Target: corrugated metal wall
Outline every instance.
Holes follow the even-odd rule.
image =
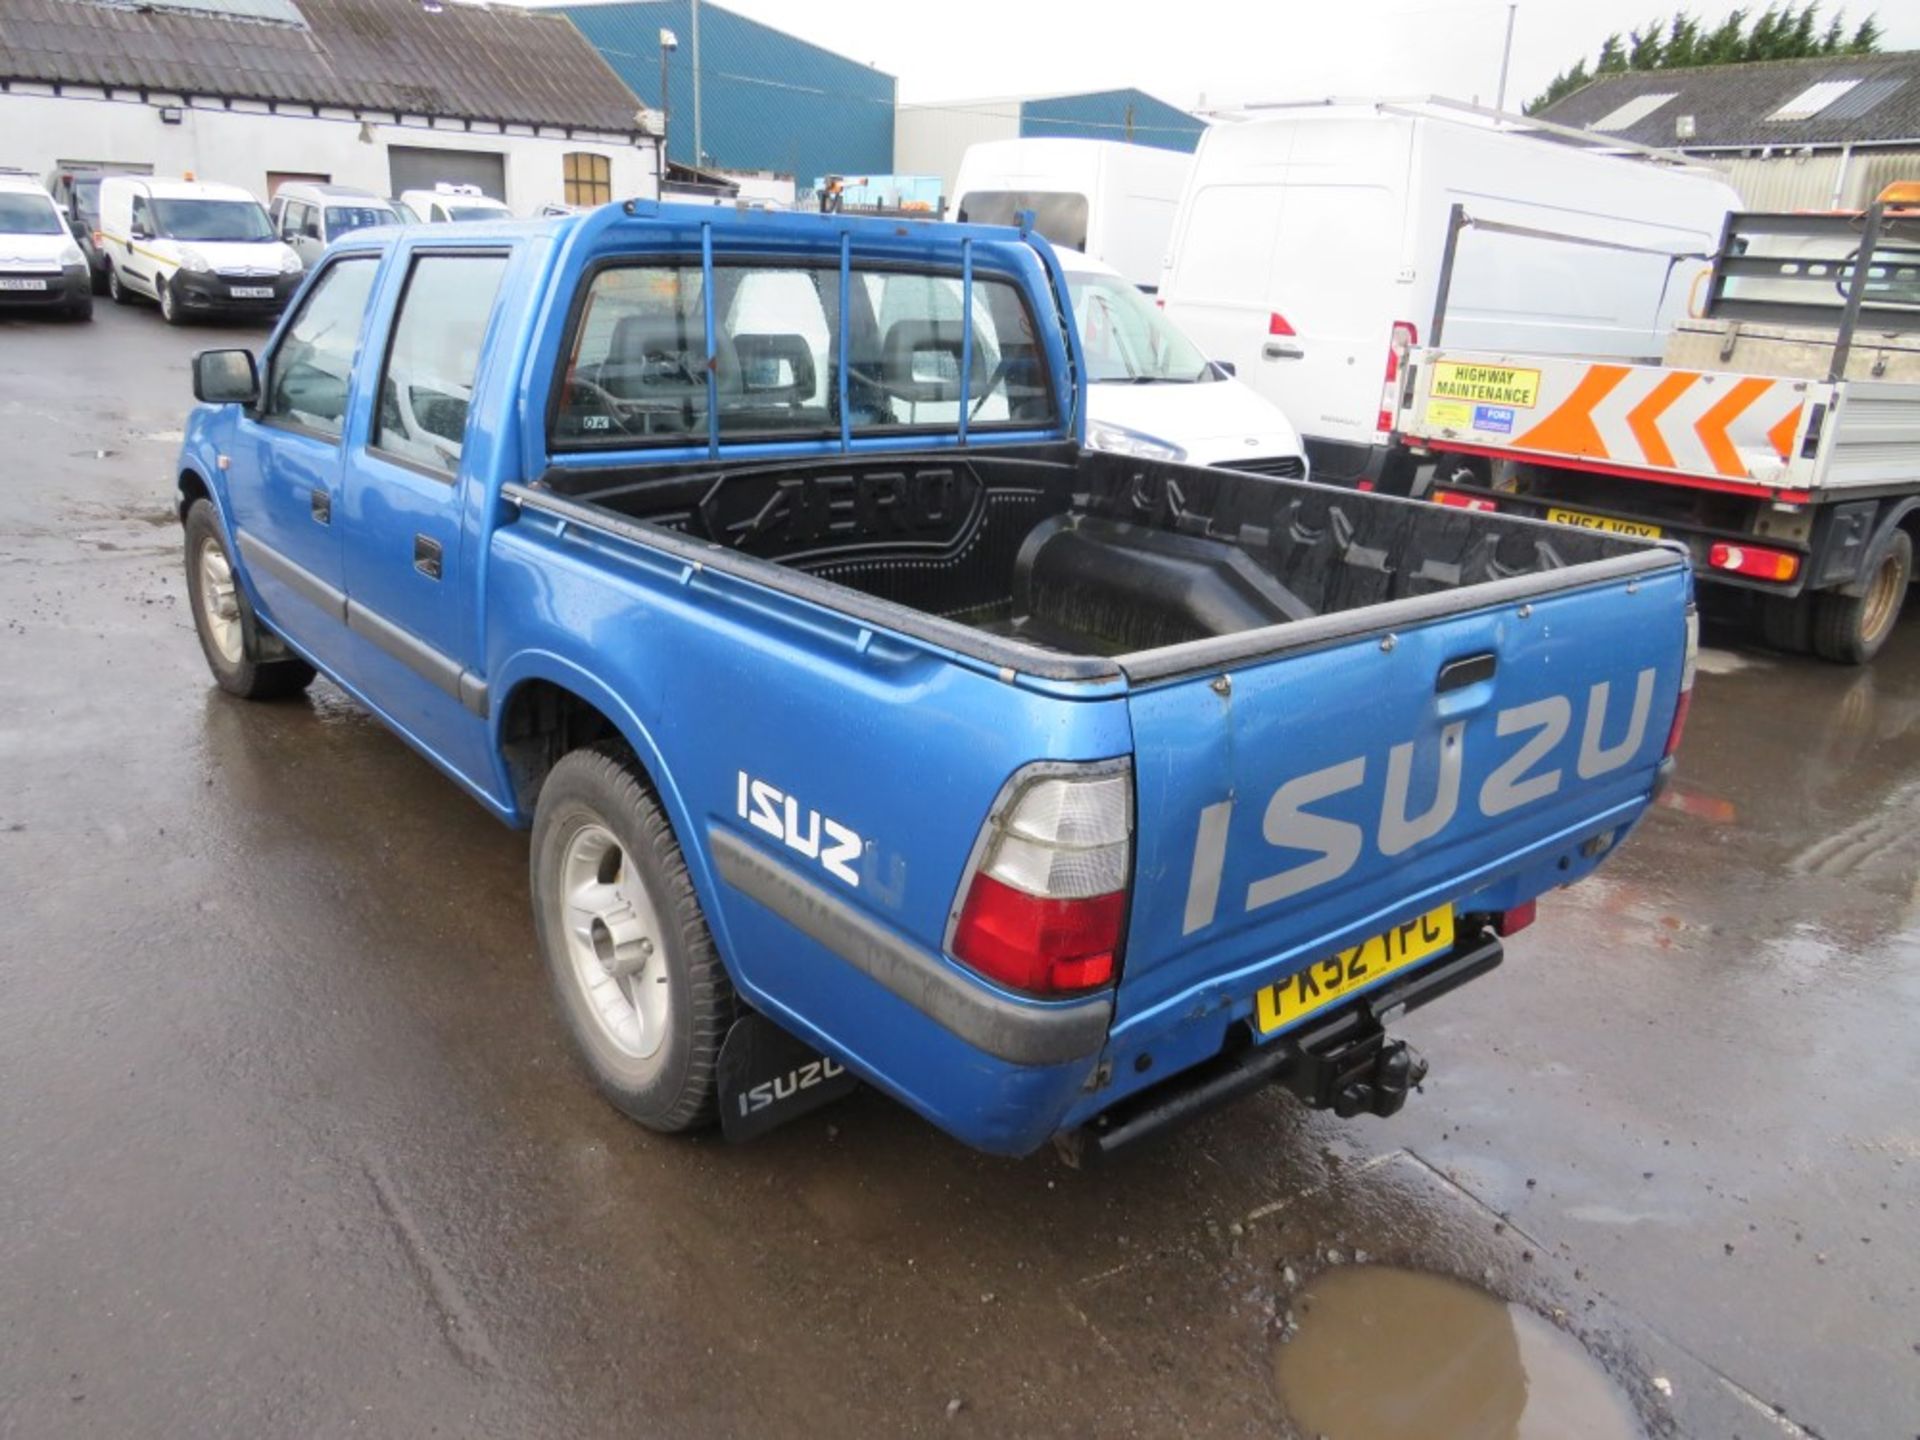
[[[711,4],[700,4],[701,88],[700,141],[708,165],[796,175],[803,186],[825,173],[886,172],[892,168],[896,82],[890,75]],[[669,155],[674,161],[695,164],[691,0],[634,0],[630,3],[561,7],[629,87],[652,107],[660,105],[660,28],[674,30],[680,44],[669,60]]]
[[[1028,100],[1021,104],[1019,133],[1022,138],[1059,137],[1125,141],[1191,153],[1196,148],[1204,128],[1202,121],[1135,88]]]
[[[1861,209],[1888,184],[1901,180],[1920,180],[1920,147],[1857,149],[1846,163],[1843,181],[1840,151],[1823,151],[1810,155],[1792,154],[1767,157],[1707,157],[1719,163],[1748,208],[1758,211],[1824,210],[1836,206],[1840,208]]]

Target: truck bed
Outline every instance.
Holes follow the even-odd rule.
[[[734,559],[763,581],[1027,672],[1072,679],[1218,662],[1223,641],[1287,625],[1303,643],[1449,608],[1465,592],[1498,585],[1484,600],[1561,587],[1574,567],[1600,565],[1594,579],[1663,560],[1646,541],[1295,481],[1115,456],[1057,445],[959,455],[937,452],[730,465],[723,470],[559,472],[512,495],[522,503],[633,531],[634,537],[712,564]],[[1359,615],[1399,601],[1396,615]]]

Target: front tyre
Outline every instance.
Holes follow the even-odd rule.
[[[285,697],[303,691],[316,676],[312,666],[296,658],[260,661],[261,627],[236,579],[213,505],[203,497],[190,506],[185,519],[185,557],[190,605],[200,643],[214,678],[222,689],[241,698],[261,700]]]
[[[1869,577],[1858,597],[1838,592],[1822,592],[1813,597],[1812,643],[1815,653],[1826,660],[1849,664],[1869,663],[1889,638],[1903,606],[1912,577],[1913,543],[1906,531],[1894,530],[1872,565]]]
[[[107,294],[114,305],[127,306],[133,304],[133,297],[122,280],[117,267],[109,266],[107,276]]]
[[[660,803],[623,747],[605,745],[566,754],[548,775],[537,802],[530,857],[532,899],[541,950],[573,1043],[604,1095],[631,1118],[658,1132],[681,1132],[709,1124],[715,1117],[717,1053],[734,1013],[733,991],[700,908],[681,850]]]
[[[156,277],[156,290],[160,312],[163,319],[169,325],[181,325],[185,319],[175,294],[173,285],[164,277]]]

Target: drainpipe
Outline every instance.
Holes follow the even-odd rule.
[[[1833,189],[1828,208],[1836,210],[1842,208],[1853,148],[1851,144],[1841,146],[1840,158]]]

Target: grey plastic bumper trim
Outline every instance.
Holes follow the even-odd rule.
[[[710,825],[707,838],[721,877],[728,885],[755,900],[963,1040],[990,1055],[1018,1066],[1050,1066],[1093,1057],[1104,1046],[1112,1019],[1112,1002],[1107,995],[1071,1002],[1023,1003],[1004,997],[940,964],[825,888],[802,877],[732,832]]]

